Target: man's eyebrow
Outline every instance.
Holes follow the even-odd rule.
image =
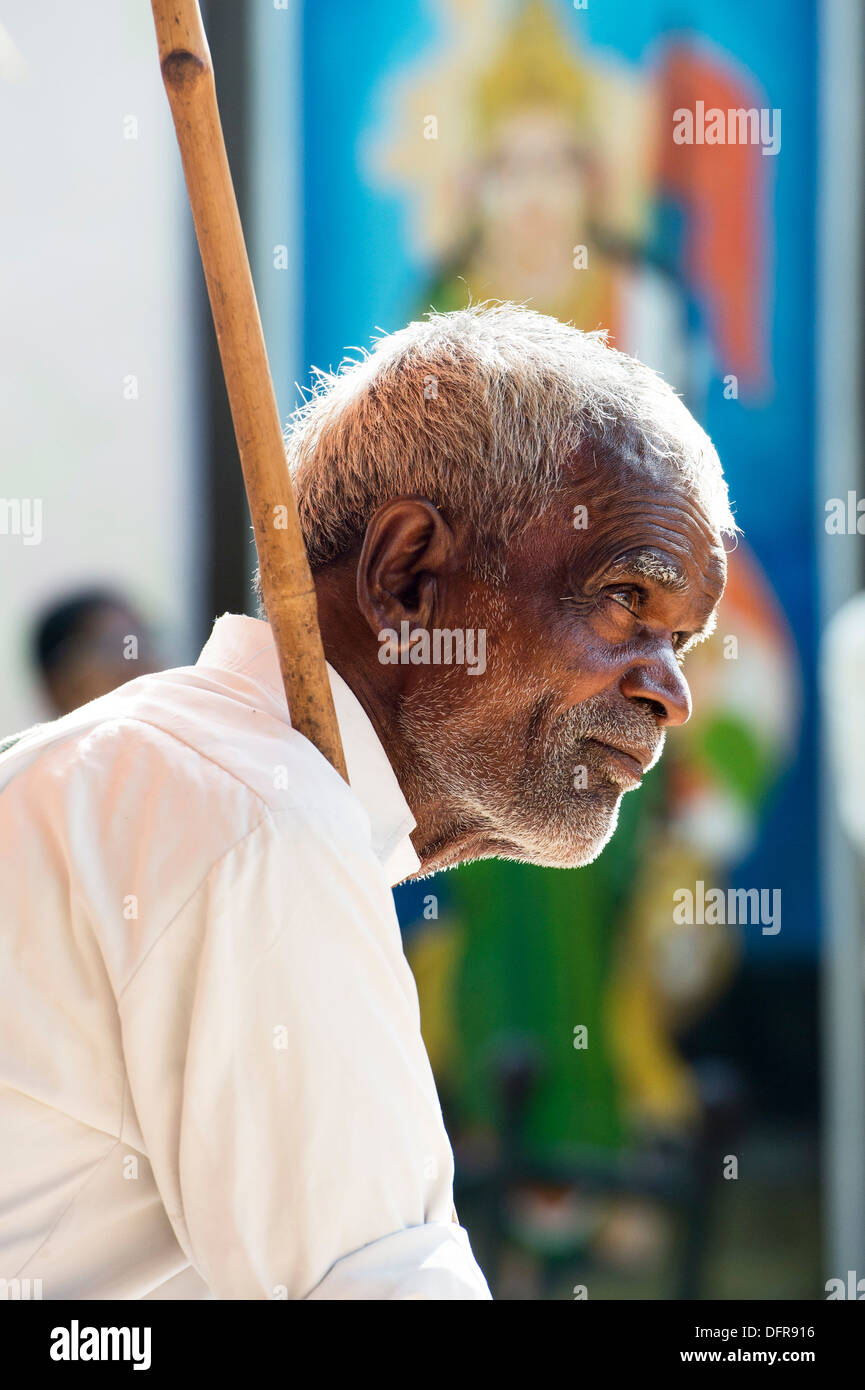
[[[668,592],[679,594],[687,590],[689,581],[685,571],[673,560],[650,548],[645,548],[628,552],[614,560],[605,570],[605,577],[612,580],[621,575],[633,576],[647,579]]]

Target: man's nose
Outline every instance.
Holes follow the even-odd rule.
[[[676,726],[684,724],[691,717],[692,705],[690,691],[681,669],[671,650],[668,655],[638,660],[630,664],[620,683],[620,691],[628,700],[643,701],[650,705],[662,726]]]

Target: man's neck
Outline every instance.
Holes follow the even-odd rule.
[[[396,668],[383,666],[370,654],[369,635],[355,604],[349,601],[351,581],[335,567],[330,575],[316,574],[319,617],[326,658],[349,687],[367,715],[382,746],[417,824],[410,838],[421,865],[417,878],[467,861],[508,852],[509,848],[497,841],[483,819],[454,805],[452,794],[429,776],[413,748],[407,747],[400,726],[399,714],[401,694],[397,684],[387,684],[387,674]]]

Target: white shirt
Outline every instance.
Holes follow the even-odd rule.
[[[197,664],[140,678],[54,722],[38,726],[0,758],[0,1280],[40,1280],[43,1299],[490,1299],[464,1229],[452,1220],[453,1159],[420,1030],[417,990],[402,948],[390,887],[420,866],[408,836],[415,823],[372,724],[345,682],[329,667],[352,789],[290,724],[271,629],[260,620],[227,614],[218,620]]]

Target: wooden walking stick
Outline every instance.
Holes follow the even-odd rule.
[[[311,740],[348,782],[317,618],[317,603],[284,452],[281,431],[257,304],[219,117],[212,63],[197,0],[151,0],[162,74],[174,120],[219,347],[259,556],[262,590],[278,652],[292,726]],[[454,1206],[451,1221],[460,1224]]]
[[[316,596],[299,522],[255,294],[219,116],[212,63],[197,0],[152,0],[161,69],[174,121],[209,296],[257,546],[263,597],[277,648],[292,726],[312,742],[344,778],[348,780],[318,624]]]

